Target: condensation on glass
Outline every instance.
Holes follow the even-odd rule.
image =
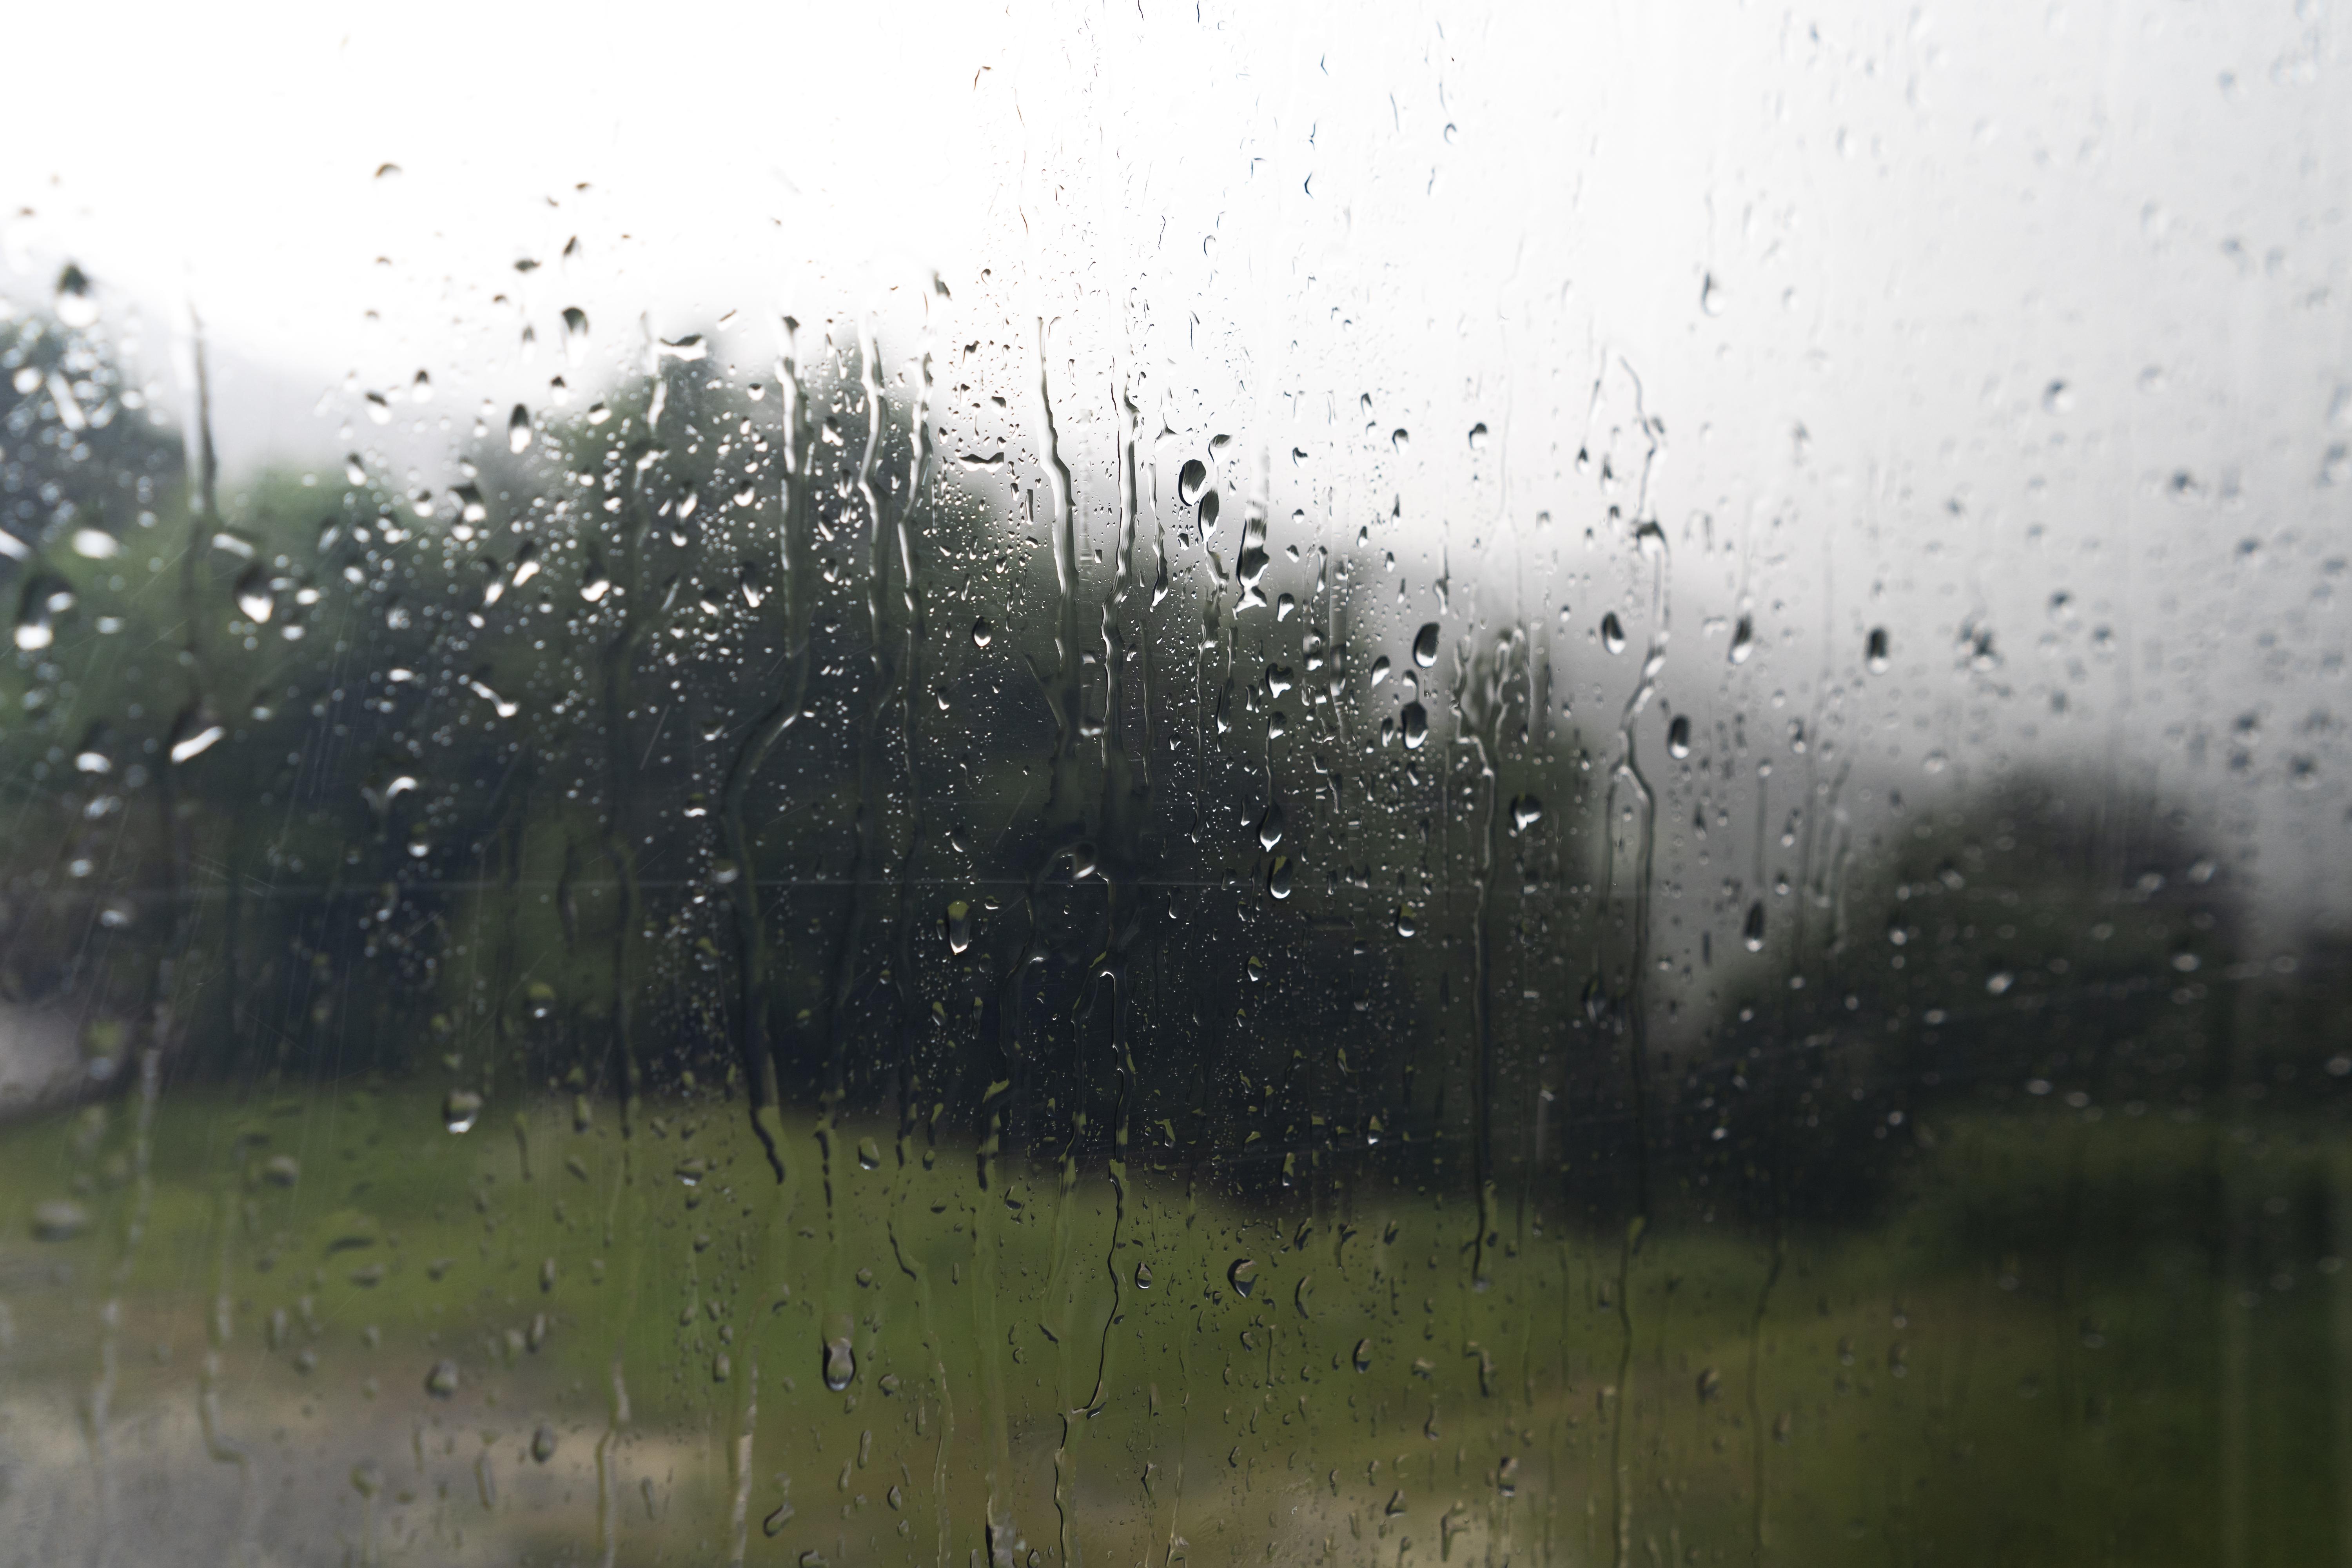
[[[2352,1562],[2352,1177],[2343,592],[2352,533],[2343,37],[2324,11],[1726,10],[1705,24],[1511,5],[1367,16],[1142,5],[868,30],[838,18],[271,25],[23,49],[22,140],[0,159],[0,1559],[22,1563],[1560,1563]]]

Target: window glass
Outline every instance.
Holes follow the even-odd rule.
[[[0,1535],[24,1561],[640,1563],[2326,1562],[2352,1552],[2352,1245],[2343,629],[2352,433],[2341,29],[2322,8],[1948,9],[1164,6],[859,15],[436,12],[14,18],[16,136],[0,167]]]

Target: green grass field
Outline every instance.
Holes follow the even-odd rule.
[[[273,1104],[166,1089],[143,1126],[136,1097],[6,1130],[0,1150],[0,1560],[54,1562],[95,1542],[100,1560],[280,1563],[2325,1563],[2342,1552],[2352,1312],[2329,1241],[2344,1210],[2343,1167],[2318,1130],[2081,1116],[2059,1107],[1940,1127],[1894,1218],[1874,1228],[1772,1237],[1727,1233],[1678,1208],[1629,1241],[1512,1219],[1487,1289],[1471,1278],[1472,1204],[1317,1168],[1280,1211],[1244,1212],[1176,1172],[1001,1167],[983,1189],[974,1152],[852,1123],[825,1145],[804,1115],[787,1130],[781,1186],[738,1106],[648,1102],[625,1139],[615,1108],[555,1097],[487,1105],[469,1131],[450,1132],[437,1095],[338,1088]]]

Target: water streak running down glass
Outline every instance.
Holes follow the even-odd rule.
[[[2102,13],[1916,8],[1159,7],[984,15],[327,13],[12,18],[18,136],[0,163],[0,1563],[2352,1563],[2352,816],[2341,609],[2352,545],[2352,110],[2341,22],[2321,5]]]

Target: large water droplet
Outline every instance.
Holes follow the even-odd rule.
[[[1153,1280],[1153,1274],[1148,1261],[1139,1261],[1135,1268],[1133,1278],[1137,1289],[1147,1290],[1152,1288]]]
[[[1354,1368],[1360,1373],[1368,1372],[1371,1363],[1372,1346],[1368,1337],[1359,1340],[1354,1349],[1352,1358]]]
[[[975,647],[985,649],[992,642],[993,629],[991,623],[984,617],[975,619],[971,631],[971,639]]]
[[[72,610],[78,599],[72,590],[56,578],[47,578],[29,584],[21,601],[18,619],[14,630],[14,642],[22,651],[37,652],[53,646],[58,620]]]
[[[1688,757],[1690,751],[1690,723],[1687,716],[1678,715],[1670,721],[1667,737],[1667,748],[1670,755],[1677,759]]]
[[[531,1443],[531,1453],[534,1460],[543,1465],[552,1458],[558,1448],[558,1437],[552,1426],[542,1422],[535,1430]]]
[[[1540,800],[1533,795],[1522,795],[1511,802],[1511,816],[1515,832],[1522,832],[1541,818],[1543,808]]]
[[[1279,800],[1269,804],[1260,818],[1257,828],[1257,837],[1262,848],[1271,850],[1282,840],[1286,821]]]
[[[528,450],[531,440],[531,418],[525,405],[518,404],[513,406],[508,425],[508,440],[510,453],[520,455]]]
[[[1204,464],[1196,458],[1184,461],[1178,477],[1178,495],[1181,505],[1191,507],[1200,502],[1207,481],[1208,471]]]
[[[1389,678],[1391,669],[1391,661],[1384,656],[1377,657],[1371,667],[1370,684],[1376,688]]]
[[[877,1169],[881,1163],[881,1155],[877,1142],[872,1137],[859,1140],[856,1152],[858,1163],[861,1168],[869,1171]]]
[[[1866,666],[1874,673],[1883,673],[1889,668],[1889,637],[1886,627],[1874,627],[1867,634],[1865,652]]]
[[[69,262],[60,271],[55,287],[53,309],[58,321],[68,328],[81,329],[92,325],[98,318],[98,306],[91,295],[89,280],[78,266]]]
[[[208,750],[226,734],[226,727],[200,707],[192,707],[183,712],[175,722],[167,755],[173,765],[184,763]]]
[[[1247,1258],[1235,1259],[1228,1268],[1228,1279],[1238,1294],[1245,1298],[1251,1294],[1255,1287],[1257,1267],[1254,1259]]]
[[[566,307],[562,312],[565,353],[569,362],[576,366],[584,357],[589,330],[589,321],[584,311],[576,307]]]
[[[59,1199],[43,1202],[35,1205],[31,1217],[31,1230],[36,1239],[47,1242],[61,1242],[76,1238],[87,1229],[89,1222],[87,1211],[79,1205],[69,1200]]]
[[[482,1096],[473,1091],[459,1089],[450,1091],[445,1099],[442,1112],[443,1124],[452,1134],[462,1134],[471,1130],[478,1119],[483,1106]]]
[[[1626,643],[1626,637],[1619,617],[1612,610],[1605,614],[1601,626],[1601,640],[1606,650],[1612,655],[1622,652]]]
[[[1468,433],[1468,444],[1473,452],[1484,452],[1488,443],[1489,435],[1487,426],[1481,422],[1475,425]]]
[[[1417,912],[1413,905],[1401,902],[1394,911],[1394,929],[1401,938],[1412,938],[1417,932]]]
[[[947,939],[951,953],[961,954],[970,947],[971,936],[971,910],[969,901],[960,900],[950,901],[947,907],[946,922]]]
[[[1703,312],[1709,317],[1720,316],[1725,307],[1725,292],[1710,272],[1704,277],[1700,299],[1700,302]]]
[[[837,1392],[846,1389],[856,1375],[856,1360],[852,1340],[848,1332],[844,1331],[827,1339],[824,1346],[823,1367],[823,1379],[827,1390]]]
[[[794,1515],[794,1509],[789,1502],[781,1505],[764,1517],[761,1527],[764,1534],[771,1538],[780,1534]]]
[[[236,585],[235,595],[239,611],[247,619],[257,625],[269,621],[276,606],[268,574],[257,564],[243,574]]]
[[[1428,730],[1428,716],[1423,705],[1416,700],[1405,705],[1400,715],[1403,742],[1407,750],[1420,750],[1426,741]]]
[[[1765,914],[1763,904],[1759,900],[1751,903],[1743,922],[1742,934],[1744,945],[1750,952],[1759,952],[1764,945]]]
[[[1752,652],[1754,635],[1752,617],[1744,614],[1737,622],[1729,651],[1730,661],[1736,665],[1744,663]]]
[[[454,1396],[459,1387],[460,1378],[457,1364],[454,1360],[445,1358],[435,1363],[424,1382],[425,1392],[433,1397],[445,1399]]]
[[[1293,863],[1288,856],[1277,856],[1268,869],[1266,885],[1269,895],[1276,900],[1286,900],[1291,894],[1293,883]]]
[[[1222,509],[1218,492],[1211,489],[1201,497],[1198,505],[1198,513],[1202,533],[1204,540],[1215,532]]]
[[[1412,656],[1416,664],[1424,668],[1432,667],[1436,660],[1440,630],[1438,623],[1433,622],[1424,625],[1417,631],[1412,646]]]

